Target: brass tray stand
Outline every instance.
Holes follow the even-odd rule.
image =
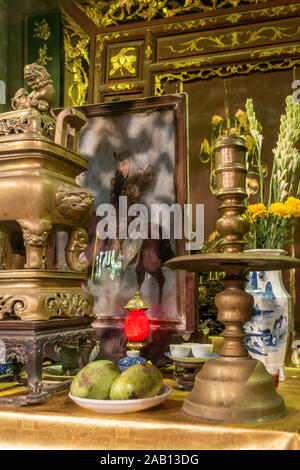
[[[198,363],[192,362],[180,361],[180,359],[173,360],[174,368],[174,372],[173,377],[176,381],[172,388],[183,391],[190,391],[193,389],[195,378],[197,374],[203,366],[205,362]]]
[[[52,319],[44,321],[30,321],[26,322],[17,320],[5,320],[0,322],[0,339],[5,343],[6,349],[6,360],[13,359],[16,366],[21,365],[25,365],[28,377],[27,381],[28,391],[27,395],[0,397],[0,405],[22,406],[43,403],[56,392],[69,388],[72,379],[61,382],[55,382],[51,383],[42,381],[42,369],[45,347],[48,344],[64,345],[79,340],[79,364],[80,368],[84,367],[88,362],[89,355],[96,344],[96,333],[91,324],[95,317],[75,317],[63,319]],[[16,377],[18,380],[18,374],[16,371]]]

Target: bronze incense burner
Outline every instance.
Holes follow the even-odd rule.
[[[78,153],[79,133],[86,120],[85,116],[76,110],[68,108],[60,112],[57,119],[53,118],[51,106],[53,95],[50,77],[42,66],[33,65],[25,67],[25,78],[29,77],[32,85],[34,73],[44,79],[39,82],[45,85],[39,89],[40,100],[35,93],[32,98],[26,94],[27,101],[19,103],[19,91],[13,99],[14,107],[28,106],[28,108],[20,109],[0,115],[0,231],[6,232],[11,243],[21,233],[25,249],[24,260],[18,258],[18,269],[14,269],[14,258],[10,269],[0,272],[0,319],[14,316],[24,320],[46,320],[55,316],[78,316],[92,315],[92,297],[81,289],[80,284],[85,278],[86,265],[80,263],[79,256],[85,250],[88,237],[85,229],[94,208],[94,196],[76,184],[75,177],[87,169],[87,160]],[[65,249],[67,263],[71,272],[62,272],[46,270],[46,247],[49,234],[58,231],[67,231],[70,237]],[[40,113],[39,109],[46,110]]]
[[[72,108],[63,109],[56,118],[52,110],[55,94],[51,77],[43,66],[32,64],[25,67],[24,76],[32,90],[20,89],[12,100],[13,111],[0,115],[0,231],[5,232],[12,248],[16,239],[23,241],[23,250],[11,258],[11,266],[0,271],[0,337],[6,344],[8,357],[14,357],[29,366],[28,377],[30,395],[37,397],[41,394],[41,367],[44,346],[51,340],[55,344],[76,339],[89,343],[91,348],[95,343],[95,333],[91,325],[94,316],[92,312],[93,297],[81,287],[86,275],[87,266],[79,261],[80,254],[86,250],[88,237],[85,228],[94,209],[94,196],[75,182],[76,176],[87,169],[87,160],[78,154],[79,133],[86,120],[82,113]],[[49,235],[59,231],[66,231],[69,236],[65,251],[69,272],[47,269],[47,243]]]
[[[251,358],[243,343],[245,335],[242,325],[250,319],[250,312],[253,305],[253,297],[244,291],[247,281],[246,275],[249,271],[260,270],[280,270],[300,267],[300,260],[286,256],[260,255],[242,252],[245,244],[243,236],[249,229],[249,225],[243,214],[245,209],[243,201],[246,197],[246,149],[242,137],[230,135],[222,137],[217,141],[215,149],[217,186],[217,197],[222,203],[220,210],[222,216],[217,222],[216,227],[223,239],[223,253],[184,256],[171,259],[165,264],[170,267],[187,270],[191,272],[224,271],[226,275],[222,282],[226,288],[216,296],[215,303],[218,309],[218,320],[225,324],[225,329],[222,334],[225,342],[218,356],[207,361],[196,377],[193,389],[184,401],[183,413],[205,421],[222,422],[261,421],[279,418],[287,412],[283,399],[276,391],[272,377],[267,371],[262,362]]]

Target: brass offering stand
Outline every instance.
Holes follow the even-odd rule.
[[[220,209],[222,216],[216,223],[216,227],[223,239],[223,253],[183,256],[174,258],[166,262],[166,266],[193,272],[222,271],[227,273],[222,281],[226,289],[216,295],[215,302],[218,309],[218,320],[225,324],[225,329],[221,335],[226,339],[218,357],[208,360],[197,375],[193,389],[185,399],[182,410],[185,414],[207,422],[223,422],[262,421],[276,419],[287,413],[283,399],[276,391],[272,378],[261,361],[251,358],[243,343],[244,337],[243,324],[250,320],[250,312],[254,302],[253,296],[245,292],[248,271],[263,270],[261,271],[300,268],[300,260],[288,256],[259,255],[242,252],[245,244],[243,237],[249,229],[249,222],[242,216],[245,209],[243,201],[247,196],[246,189],[246,147],[241,136],[222,136],[217,142],[215,148],[217,188],[217,197],[222,203]]]
[[[88,236],[85,230],[94,207],[94,196],[75,183],[75,177],[87,169],[87,160],[78,154],[79,133],[86,120],[83,114],[72,108],[62,110],[56,119],[52,110],[55,94],[51,77],[43,66],[31,63],[24,68],[24,78],[32,89],[31,94],[25,89],[20,89],[12,100],[13,111],[0,115],[0,231],[6,232],[12,254],[10,266],[0,272],[0,339],[6,343],[6,359],[14,358],[14,363],[24,364],[27,369],[29,395],[0,399],[0,404],[24,405],[43,402],[56,391],[69,387],[70,382],[49,385],[42,383],[42,363],[46,344],[60,345],[79,341],[82,365],[87,362],[90,350],[95,346],[95,331],[91,325],[95,317],[92,312],[93,300],[90,294],[82,289],[81,285],[86,277],[87,266],[80,262],[79,257],[86,250]],[[59,231],[66,231],[69,236],[65,251],[69,272],[46,269],[49,264],[47,245],[49,234],[53,235]]]

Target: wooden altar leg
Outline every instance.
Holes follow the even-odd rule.
[[[37,395],[41,394],[42,390],[42,375],[43,353],[43,349],[34,342],[33,344],[32,342],[27,345],[27,354],[25,363],[28,377],[27,381],[29,390],[29,395]]]

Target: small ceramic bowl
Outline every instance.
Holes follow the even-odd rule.
[[[188,357],[190,353],[191,349],[192,348],[188,345],[184,344],[171,344],[170,347],[171,356],[180,358],[181,357]]]
[[[191,347],[193,356],[199,358],[203,357],[207,357],[211,355],[213,350],[213,345],[211,344],[201,344],[197,343],[199,344],[192,344]]]
[[[188,343],[184,343],[184,346],[188,346],[190,348],[189,357],[193,357],[192,348],[192,346],[196,345],[196,346],[200,344],[198,343],[192,343],[186,342]]]

